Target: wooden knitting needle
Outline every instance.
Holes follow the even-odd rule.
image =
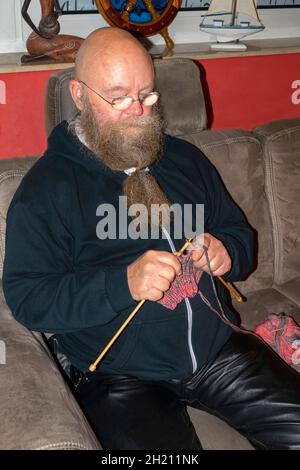
[[[217,277],[229,291],[236,299],[239,302],[244,302],[244,300],[233,287],[222,278],[222,276],[217,276]]]
[[[95,361],[95,362],[90,365],[89,367],[89,371],[93,372],[95,371],[98,364],[102,359],[120,335],[143,305],[146,301],[146,299],[142,299],[137,305],[113,337]],[[177,257],[180,257],[192,239],[188,239],[182,247],[179,252],[175,253]]]

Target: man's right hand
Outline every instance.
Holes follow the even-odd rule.
[[[137,301],[144,299],[154,301],[160,300],[164,294],[170,287],[171,283],[177,275],[181,275],[181,265],[179,260],[174,254],[164,251],[160,251],[148,250],[127,267],[127,273],[128,285],[132,297]]]

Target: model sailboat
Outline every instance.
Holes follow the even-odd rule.
[[[218,50],[246,50],[247,46],[239,41],[243,37],[262,31],[264,27],[258,16],[254,0],[212,0],[208,11],[205,15],[200,25],[200,30],[215,36],[218,43],[211,44],[211,49]]]

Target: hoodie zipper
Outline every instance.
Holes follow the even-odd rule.
[[[195,373],[197,369],[197,362],[192,343],[192,336],[193,316],[193,312],[190,303],[189,299],[186,298],[184,299],[185,303],[187,312],[188,324],[188,346],[193,368],[192,372]],[[170,235],[167,230],[163,227],[162,226],[162,231],[164,232],[173,254],[176,254],[176,250],[174,244]]]

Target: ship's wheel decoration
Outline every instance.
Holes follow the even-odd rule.
[[[110,25],[118,27],[129,31],[139,36],[150,36],[159,33],[164,38],[166,45],[166,50],[170,51],[174,48],[174,43],[170,37],[167,29],[169,25],[174,19],[181,5],[182,0],[95,0],[99,11]]]

